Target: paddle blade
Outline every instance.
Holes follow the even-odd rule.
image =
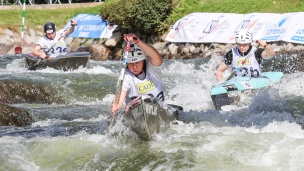
[[[233,71],[226,80],[227,81],[231,79],[233,76],[234,78],[234,76],[236,73],[236,71]]]
[[[116,120],[116,116],[114,112],[111,117],[110,123],[108,129],[109,133],[110,131],[114,125]]]
[[[214,95],[211,96],[214,106],[216,110],[221,110],[221,108],[222,106],[230,104],[228,96],[228,94],[226,93],[222,94]]]
[[[15,54],[22,54],[22,48],[19,46],[15,47],[14,51],[15,49]]]
[[[35,71],[38,65],[41,63],[42,59],[43,58],[38,58],[36,62],[31,65],[28,70],[32,70]]]

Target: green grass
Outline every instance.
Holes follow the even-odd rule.
[[[299,12],[304,11],[304,0],[175,0],[178,2],[176,7],[173,13],[170,17],[172,24],[179,19],[191,13],[196,12],[207,12],[240,13],[244,14],[249,13],[257,12],[264,13],[278,13]],[[69,20],[75,16],[80,13],[99,14],[100,5],[93,7],[84,8],[80,8],[48,9],[26,9],[25,24],[28,27],[33,28],[38,30],[37,25],[43,25],[47,22],[50,21],[54,22],[58,28],[62,28]],[[3,28],[9,28],[15,31],[21,30],[22,13],[22,9],[20,10],[0,10],[0,34],[3,30]],[[111,3],[120,0],[106,0],[105,3]]]
[[[75,16],[80,13],[96,14],[100,13],[99,12],[100,5],[98,6],[87,8],[75,8],[53,9],[26,9],[25,14],[25,26],[33,28],[37,28],[38,24],[43,26],[45,23],[50,21],[55,23],[56,24],[58,28],[62,28],[69,20]],[[0,28],[2,28],[7,27],[12,29],[16,27],[21,27],[22,23],[22,10],[1,10],[0,13]]]
[[[304,11],[304,0],[180,0],[177,7],[174,12],[170,17],[173,21],[175,21],[193,12],[202,12],[213,13],[217,12],[228,13],[235,13],[244,14],[257,12],[258,13],[281,13],[296,12],[300,12]]]

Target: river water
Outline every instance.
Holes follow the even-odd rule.
[[[109,134],[108,130],[107,119],[110,114],[109,108],[115,91],[115,87],[122,64],[118,61],[90,61],[88,68],[81,68],[75,71],[64,72],[48,68],[43,70],[29,72],[25,66],[25,61],[22,55],[0,55],[0,79],[8,81],[20,81],[30,83],[37,83],[52,87],[67,102],[63,104],[14,104],[13,106],[28,109],[35,118],[35,122],[28,127],[20,128],[12,126],[0,128],[0,170],[34,171],[39,170],[88,170],[101,171],[108,170],[145,171],[152,170],[159,171],[176,170],[180,171],[217,170],[233,171],[238,170],[254,171],[285,170],[304,170],[304,132],[302,128],[303,118],[303,80],[304,76],[302,72],[287,73],[279,83],[269,88],[254,92],[249,99],[246,94],[240,98],[248,102],[248,106],[240,110],[224,111],[219,112],[214,109],[210,95],[210,88],[217,83],[214,77],[215,67],[220,62],[222,57],[214,55],[211,59],[165,60],[162,70],[165,88],[166,102],[185,107],[180,119],[167,130],[158,134],[154,134],[151,141],[145,141],[138,139],[136,134],[124,127],[119,120]]]

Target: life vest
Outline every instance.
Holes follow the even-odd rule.
[[[255,52],[257,49],[256,47],[252,47],[250,52],[245,56],[241,56],[239,52],[237,47],[236,47],[232,49],[233,56],[232,65],[234,71],[236,68],[236,76],[251,77],[258,77],[261,73],[261,69],[259,64],[255,56]],[[246,60],[244,64],[242,66],[242,62],[245,60]]]
[[[40,39],[37,43],[39,45],[40,45],[45,53],[52,47],[53,47],[49,52],[47,55],[62,53],[64,52],[68,52],[68,50],[66,44],[64,40],[65,37],[63,37],[58,41],[59,38],[64,34],[64,30],[59,30],[56,34],[55,38],[51,40],[46,35]]]

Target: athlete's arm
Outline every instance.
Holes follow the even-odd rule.
[[[215,75],[217,79],[217,80],[222,81],[223,81],[223,72],[229,67],[223,62],[221,62],[217,67]]]
[[[115,95],[112,101],[111,110],[112,113],[113,111],[113,113],[121,109],[125,100],[126,96],[126,91],[124,91],[122,90],[120,94],[120,96],[118,104],[115,103],[116,96],[115,98]]]
[[[32,52],[32,54],[36,56],[40,56],[41,58],[45,58],[46,56],[46,54],[42,51],[40,50],[42,49],[40,45],[38,44],[36,44]]]
[[[275,54],[271,46],[266,43],[265,41],[261,40],[257,40],[256,42],[260,44],[260,46],[264,47],[264,50],[261,55],[262,57],[262,58],[266,59],[271,58],[275,56]]]
[[[152,46],[140,40],[135,34],[131,33],[127,34],[124,34],[124,40],[126,41],[130,41],[130,42],[135,44],[139,46],[146,54],[148,56],[151,58],[151,63],[156,66],[158,66],[162,65],[162,61],[163,63],[161,56],[157,50]]]

